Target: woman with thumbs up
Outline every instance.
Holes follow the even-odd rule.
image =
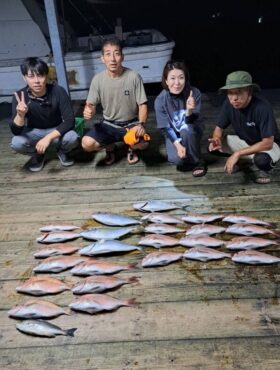
[[[155,101],[155,108],[157,127],[161,129],[164,134],[168,161],[177,165],[177,170],[182,171],[192,171],[193,177],[200,177],[206,174],[207,168],[202,159],[201,154],[200,144],[204,129],[204,125],[203,121],[200,117],[201,99],[201,92],[196,88],[191,86],[189,82],[189,72],[184,62],[180,61],[168,61],[163,69],[162,82],[163,90],[157,97]]]

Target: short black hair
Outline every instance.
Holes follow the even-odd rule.
[[[163,71],[161,83],[163,88],[168,91],[168,87],[166,83],[167,78],[170,71],[174,69],[178,69],[183,71],[185,77],[186,83],[187,84],[188,83],[190,78],[188,69],[184,61],[180,60],[169,60],[166,64]]]
[[[104,50],[105,46],[110,45],[114,45],[118,47],[119,47],[121,54],[123,54],[123,45],[121,40],[116,37],[111,37],[113,38],[107,38],[103,40],[101,48],[102,55],[104,54]]]
[[[29,71],[40,75],[48,75],[49,69],[49,68],[46,62],[45,62],[41,59],[37,57],[27,57],[23,62],[20,67],[22,75],[27,75]]]

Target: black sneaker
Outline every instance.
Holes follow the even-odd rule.
[[[29,160],[26,165],[28,169],[29,170],[33,172],[38,172],[42,170],[44,166],[45,161],[44,156],[45,155],[33,154]]]
[[[70,159],[67,154],[62,151],[63,150],[58,150],[57,153],[57,155],[60,161],[63,166],[72,166],[74,164],[74,160]]]

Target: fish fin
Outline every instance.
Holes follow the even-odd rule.
[[[133,269],[137,267],[138,267],[138,263],[130,263],[128,266],[129,269]]]
[[[141,223],[141,225],[134,226],[132,229],[132,232],[135,234],[143,233],[145,230],[144,231],[144,227]]]
[[[139,281],[139,277],[133,276],[131,278],[130,276],[127,280],[127,283],[138,283]]]
[[[132,298],[127,300],[127,304],[128,306],[132,306],[133,307],[137,305],[138,303],[136,300],[136,298]]]
[[[70,328],[72,329],[68,329],[65,331],[67,336],[74,337],[74,332],[78,329],[76,328]]]

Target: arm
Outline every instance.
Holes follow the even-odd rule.
[[[15,135],[19,135],[21,133],[25,123],[25,117],[28,111],[28,106],[25,101],[24,93],[22,90],[20,95],[16,93],[15,92],[12,104],[12,116],[13,118],[11,123],[10,124],[11,129],[13,134]]]
[[[145,134],[145,130],[143,126],[144,126],[147,120],[148,116],[148,107],[146,103],[142,104],[139,104],[138,107],[139,107],[138,112],[138,118],[139,124],[137,125],[137,129],[135,133],[136,135],[136,137],[140,137],[144,135]]]

